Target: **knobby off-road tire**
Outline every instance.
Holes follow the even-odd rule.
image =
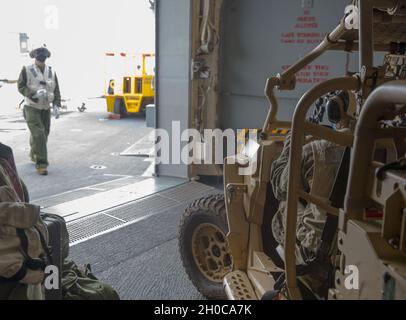
[[[225,204],[225,200],[223,195],[213,195],[194,202],[186,209],[181,219],[179,231],[179,249],[181,258],[186,272],[192,282],[199,292],[208,299],[222,300],[227,299],[223,286],[223,280],[226,275],[233,270],[233,264],[226,236],[228,232],[228,225]]]

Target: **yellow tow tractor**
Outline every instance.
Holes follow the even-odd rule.
[[[154,79],[154,75],[147,72],[147,59],[154,59],[155,54],[142,54],[142,74],[140,75],[127,76],[123,77],[121,93],[115,89],[115,80],[110,80],[105,96],[107,104],[107,109],[109,113],[111,113],[122,116],[126,116],[132,114],[141,114],[145,113],[147,105],[154,103],[155,96]]]

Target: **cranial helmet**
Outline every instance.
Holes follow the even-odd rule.
[[[45,47],[42,47],[35,49],[30,52],[30,57],[34,59],[38,59],[36,58],[41,57],[50,58],[51,56],[51,52]]]

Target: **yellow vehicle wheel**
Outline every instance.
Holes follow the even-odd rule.
[[[226,299],[226,295],[223,288],[223,280],[226,275],[233,271],[233,263],[227,240],[228,226],[226,215],[225,203],[223,195],[214,195],[196,201],[187,208],[181,219],[179,234],[179,249],[184,268],[190,279],[198,290],[208,299]]]
[[[128,114],[125,107],[124,100],[121,98],[116,98],[114,102],[114,114],[117,114],[123,116],[127,116]]]

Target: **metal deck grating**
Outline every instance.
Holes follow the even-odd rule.
[[[172,200],[164,198],[158,195],[154,195],[144,199],[136,201],[128,205],[123,206],[106,212],[108,214],[114,217],[130,222],[143,216],[148,215],[153,215],[155,214],[176,206],[178,203]]]
[[[104,232],[117,227],[126,223],[124,222],[101,213],[93,216],[72,222],[67,225],[69,233],[70,239],[70,243],[74,243]]]
[[[212,187],[202,184],[196,182],[187,183],[182,185],[159,193],[163,197],[176,201],[180,203],[188,202],[204,196],[209,193],[216,193],[216,189]]]
[[[171,209],[178,210],[181,203],[186,205],[196,199],[210,194],[217,193],[217,189],[195,182],[191,182],[167,190],[127,204],[122,206],[107,210],[67,224],[71,243],[83,242],[88,239],[109,231],[118,227],[126,225],[141,218],[155,215]]]

